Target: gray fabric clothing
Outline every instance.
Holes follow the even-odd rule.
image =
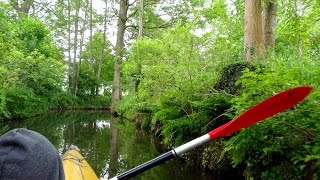
[[[64,180],[64,173],[62,163],[58,152],[54,146],[42,135],[36,132],[21,128],[12,130],[0,137],[0,179],[7,180],[13,180],[17,179],[22,180],[24,179],[29,180]]]

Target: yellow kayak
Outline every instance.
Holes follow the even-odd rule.
[[[62,157],[62,161],[64,169],[65,177],[66,180],[97,180],[98,178],[97,176],[91,167],[88,163],[79,152],[75,149],[69,149]]]

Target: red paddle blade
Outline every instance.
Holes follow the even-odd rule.
[[[304,99],[311,91],[313,87],[305,86],[302,86],[290,89],[289,89],[272,96],[268,98],[256,105],[252,107],[243,113],[233,120],[209,132],[210,140],[214,139],[218,137],[226,136],[235,132],[242,128],[246,127],[250,125],[272,116],[291,107],[295,105]]]

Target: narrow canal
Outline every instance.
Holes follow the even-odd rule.
[[[81,153],[87,160],[98,176],[105,178],[110,178],[118,174],[126,171],[161,154],[161,145],[149,134],[136,128],[133,123],[122,121],[112,121],[110,115],[105,112],[66,112],[62,113],[50,113],[37,117],[24,120],[7,122],[8,129],[23,127],[39,132],[48,138],[55,146],[62,155],[71,145],[75,145],[79,148]],[[164,164],[154,168],[132,179],[151,180],[149,179],[158,180],[207,180],[224,179],[227,177],[216,174],[202,173],[194,167],[186,166],[186,163],[179,159],[174,159]]]

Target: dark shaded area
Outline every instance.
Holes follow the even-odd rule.
[[[235,85],[236,81],[241,77],[243,73],[241,72],[247,68],[250,70],[255,70],[255,67],[248,63],[237,63],[235,64],[231,64],[223,68],[222,73],[219,80],[218,81],[215,85],[214,88],[219,91],[224,91],[229,94],[234,94],[232,95],[238,94],[239,90],[241,89],[241,85]]]

